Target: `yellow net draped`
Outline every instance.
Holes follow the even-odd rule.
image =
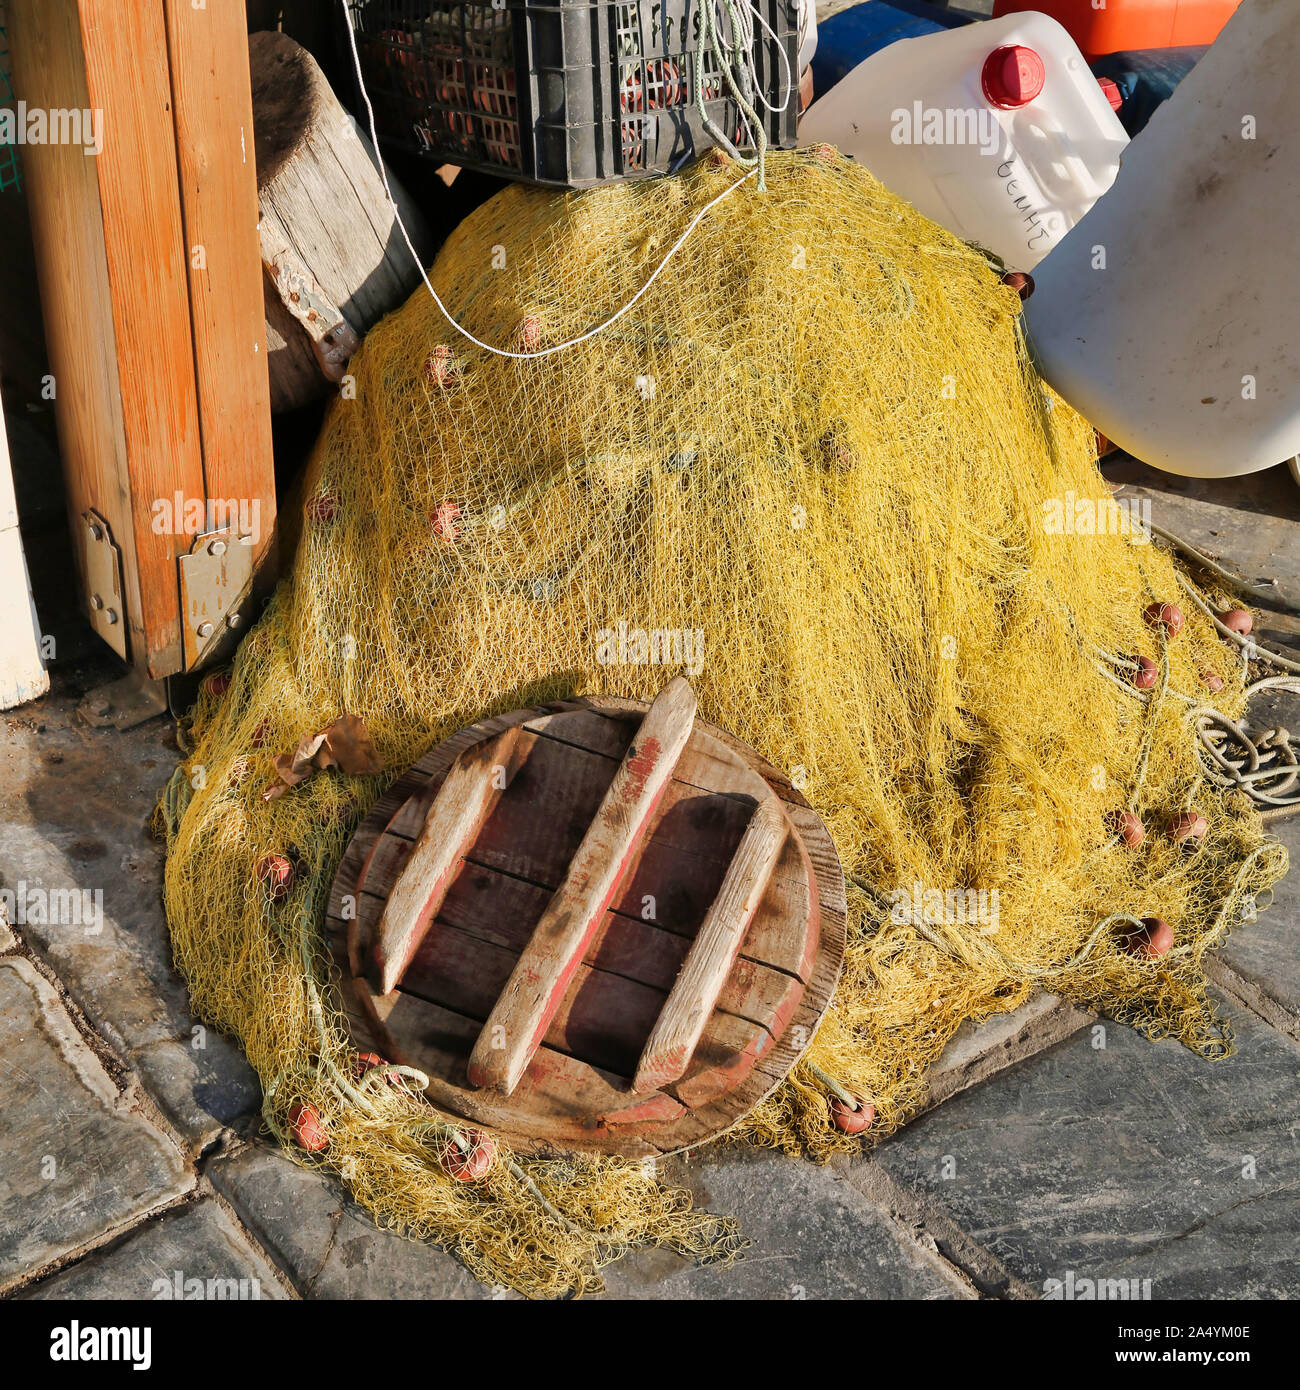
[[[594,691],[648,699],[685,664],[706,718],[731,730],[790,773],[827,822],[850,880],[850,941],[844,977],[803,1066],[740,1127],[754,1141],[821,1156],[849,1142],[829,1125],[823,1071],[878,1109],[873,1134],[890,1132],[924,1096],[926,1071],[962,1021],[1013,1008],[1040,986],[1213,1056],[1228,1044],[1206,992],[1201,960],[1286,864],[1242,799],[1203,780],[1187,715],[1201,700],[1240,713],[1242,673],[1198,610],[1168,643],[1142,619],[1147,604],[1180,596],[1174,563],[1125,523],[1096,469],[1092,430],[1038,381],[1021,336],[1019,300],[986,257],[929,222],[855,165],[826,149],[768,156],[766,194],[747,182],[710,211],[631,310],[595,337],[555,355],[519,361],[482,352],[452,330],[424,289],[368,335],[328,416],[303,485],[295,563],[235,661],[228,691],[202,694],[192,717],[193,749],[168,794],[166,900],[176,955],[199,1015],[240,1038],[266,1089],[266,1120],[282,1136],[294,1105],[315,1106],[330,1143],[318,1157],[383,1224],[454,1248],[480,1278],[539,1296],[598,1289],[600,1264],[649,1242],[705,1258],[728,1258],[737,1234],[634,1163],[497,1161],[483,1184],[459,1184],[444,1171],[427,1101],[391,1085],[359,1090],[319,931],[325,895],[347,839],[385,781],[323,774],[265,804],[272,758],[347,711],[364,718],[391,776],[466,722],[547,699]],[[430,275],[452,312],[485,343],[532,352],[587,333],[635,295],[698,210],[740,177],[735,167],[707,159],[683,176],[564,196],[513,185],[470,216],[448,241]],[[1156,962],[1133,957],[1118,916],[1168,919],[1175,949]],[[1186,854],[1160,828],[1191,806],[1209,821],[1200,851]],[[274,904],[253,866],[276,853],[297,868],[288,900]],[[1118,807],[1140,811],[1152,831],[1137,851],[1114,842],[1106,817]],[[1139,653],[1156,663],[1156,687],[1134,691],[1126,661]],[[1205,667],[1227,682],[1210,697]]]

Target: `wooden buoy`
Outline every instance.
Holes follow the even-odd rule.
[[[420,282],[420,274],[397,227],[368,139],[340,104],[312,55],[282,32],[261,32],[249,36],[250,62],[267,326],[268,364],[273,412],[291,409],[324,396],[342,378],[351,355],[370,326],[403,302]],[[389,184],[423,265],[431,259],[434,245],[425,220],[389,171]]]
[[[490,1171],[496,1155],[496,1145],[491,1136],[481,1130],[467,1128],[458,1132],[467,1147],[463,1148],[449,1137],[439,1148],[439,1160],[441,1165],[453,1178],[463,1182],[475,1182],[481,1180]]]
[[[676,681],[653,706],[602,695],[497,715],[460,731],[424,756],[388,789],[355,831],[331,887],[325,921],[355,1047],[425,1074],[429,1101],[457,1127],[486,1131],[522,1154],[581,1152],[644,1158],[691,1147],[727,1130],[777,1086],[805,1049],[830,999],[843,958],[846,909],[843,878],[826,827],[782,774],[728,734],[696,717],[690,688]],[[618,818],[600,814],[607,799],[621,809]]]
[[[274,904],[282,902],[288,897],[294,878],[294,870],[288,858],[278,854],[270,854],[258,859],[255,868],[255,875]]]

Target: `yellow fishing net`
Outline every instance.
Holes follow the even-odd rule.
[[[725,1260],[740,1243],[729,1221],[701,1213],[638,1164],[498,1160],[482,1184],[457,1183],[438,1160],[447,1132],[414,1089],[360,1081],[319,932],[325,895],[348,837],[385,782],[326,772],[264,804],[272,757],[347,712],[361,716],[392,776],[454,730],[486,714],[584,692],[650,698],[685,662],[705,718],[733,731],[789,773],[827,822],[851,884],[846,972],[804,1065],[740,1127],[751,1140],[820,1156],[851,1143],[828,1124],[828,1077],[877,1108],[871,1136],[892,1131],[925,1096],[925,1072],[962,1021],[1014,1008],[1040,986],[1213,1056],[1229,1044],[1206,993],[1202,959],[1286,864],[1243,798],[1204,779],[1189,718],[1202,701],[1240,713],[1242,665],[1181,588],[1173,561],[1125,523],[1097,472],[1092,430],[1039,382],[1021,336],[1019,300],[993,265],[826,148],[770,156],[765,194],[750,179],[709,210],[626,315],[573,348],[528,360],[489,355],[453,330],[424,289],[370,333],[328,415],[289,528],[300,530],[293,567],[235,659],[228,690],[206,689],[192,715],[192,750],[167,795],[166,901],[177,959],[200,1015],[240,1038],[266,1089],[266,1121],[283,1137],[296,1106],[314,1106],[329,1143],[317,1156],[383,1224],[454,1248],[480,1278],[540,1296],[599,1288],[599,1265],[639,1243]],[[588,333],[639,292],[699,211],[741,178],[736,166],[710,158],[681,176],[566,196],[510,186],[467,219],[439,255],[431,280],[453,314],[484,343],[531,353]],[[1176,943],[1159,961],[1134,957],[1123,940],[1139,917],[1166,918]],[[1183,600],[1188,623],[1168,642],[1142,618],[1150,602]],[[1138,850],[1115,841],[1106,817],[1124,807],[1142,814],[1150,833]],[[1195,853],[1173,844],[1164,827],[1189,807],[1209,822]],[[275,854],[295,868],[287,899],[277,903],[254,865]],[[1153,688],[1132,686],[1136,654],[1154,663]],[[1207,667],[1226,683],[1211,697]]]

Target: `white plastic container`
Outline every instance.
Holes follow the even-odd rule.
[[[1228,477],[1275,465],[1300,453],[1300,106],[1300,7],[1295,0],[1249,0],[1237,10],[1213,45],[1133,141],[1115,186],[1092,215],[1039,269],[1025,315],[1043,375],[1066,400],[1115,443],[1154,467],[1187,476]]]
[[[1024,13],[895,42],[869,57],[812,105],[800,123],[800,144],[829,142],[861,162],[887,186],[963,239],[977,242],[1000,257],[1009,269],[1030,270],[1076,225],[1113,182],[1128,138],[1104,93],[1070,36],[1056,20],[1039,13]]]

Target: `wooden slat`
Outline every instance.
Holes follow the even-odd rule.
[[[696,1049],[733,968],[742,941],[759,906],[789,831],[789,825],[774,795],[759,803],[718,895],[705,918],[663,1008],[646,1041],[635,1071],[633,1090],[639,1092],[655,1089],[681,1079]]]
[[[190,0],[165,0],[174,103],[177,155],[187,257],[206,497],[212,501],[247,505],[246,516],[257,506],[255,564],[266,552],[273,536],[276,507],[261,263],[258,233],[258,202],[246,19],[241,5],[217,2],[198,7]],[[215,525],[235,524],[218,514]]]
[[[468,1075],[472,1085],[493,1087],[508,1095],[514,1089],[557,1012],[590,939],[639,851],[644,831],[670,781],[675,766],[690,737],[696,708],[695,695],[684,678],[676,677],[654,700],[614,777],[561,885],[542,917],[482,1032],[471,1057]]]
[[[516,773],[521,759],[519,729],[511,729],[465,754],[452,767],[428,813],[423,829],[390,893],[375,935],[374,953],[382,994],[391,993],[442,905],[449,886],[505,787]]]

